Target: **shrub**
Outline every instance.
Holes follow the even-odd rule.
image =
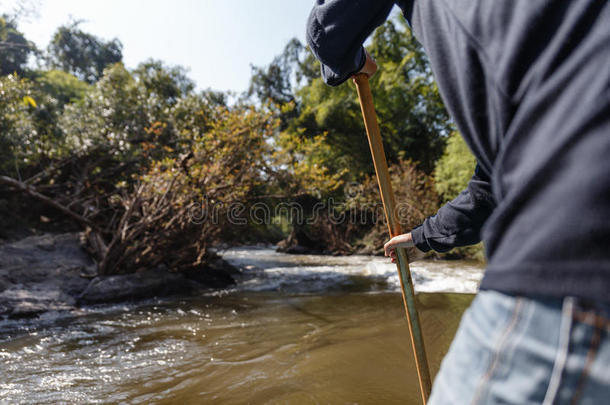
[[[9,174],[20,177],[19,169],[29,162],[32,154],[36,152],[37,135],[32,117],[34,111],[37,106],[31,84],[27,80],[12,74],[0,78],[0,93],[1,97],[0,108],[0,173]]]
[[[331,210],[323,210],[321,214],[309,229],[310,239],[319,240],[329,250],[336,253],[352,253],[356,251],[363,253],[380,253],[384,243],[388,240],[388,230],[380,197],[376,176],[370,175],[364,178],[362,182],[349,184],[345,189],[345,194]],[[401,226],[405,232],[422,222],[425,217],[434,213],[438,207],[438,196],[435,191],[432,179],[416,167],[415,163],[409,160],[401,160],[389,168],[397,206],[397,212]]]
[[[217,118],[208,132],[194,135],[186,154],[180,159],[168,157],[154,161],[146,173],[138,177],[135,185],[119,194],[112,195],[105,201],[110,209],[121,214],[110,224],[112,237],[109,241],[90,232],[89,240],[98,260],[100,273],[105,274],[115,273],[119,271],[143,269],[162,264],[173,270],[181,271],[196,268],[206,263],[210,256],[210,246],[218,241],[218,235],[227,227],[236,227],[231,221],[230,212],[235,203],[246,205],[254,188],[264,182],[264,155],[268,153],[268,142],[274,128],[268,116],[251,108],[218,111]]]

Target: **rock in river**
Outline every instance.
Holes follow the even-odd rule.
[[[187,273],[175,273],[159,268],[137,273],[95,277],[95,264],[81,246],[79,233],[56,234],[48,234],[29,237],[16,242],[0,245],[0,315],[14,318],[31,317],[47,311],[72,309],[75,305],[133,300],[173,294],[189,293],[208,288],[222,288],[235,283],[230,273],[236,270],[220,258],[214,261],[207,267]]]

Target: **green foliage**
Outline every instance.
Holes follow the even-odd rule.
[[[30,80],[11,74],[0,78],[0,172],[24,180],[54,200],[86,218],[91,248],[103,273],[130,271],[162,265],[182,271],[202,265],[210,256],[209,248],[217,242],[274,240],[289,233],[288,241],[302,242],[301,236],[321,250],[348,253],[358,250],[374,253],[388,236],[380,214],[379,198],[356,92],[350,81],[334,89],[322,83],[316,58],[295,39],[267,67],[253,67],[249,92],[233,104],[230,94],[208,90],[196,93],[184,69],[149,59],[130,72],[121,64],[121,44],[116,40],[106,42],[84,32],[75,24],[59,28],[49,48],[49,64],[57,69],[27,73]],[[465,186],[475,162],[453,131],[423,52],[400,18],[394,18],[376,31],[368,48],[377,60],[380,69],[371,82],[393,182],[405,229],[409,229],[437,210],[440,193],[446,201]],[[273,214],[278,223],[260,224],[227,221],[230,204],[239,202],[245,210],[262,201],[272,210],[281,204],[300,203],[308,217],[316,204],[332,199],[338,213],[356,210],[357,222],[334,223],[327,209],[311,224],[302,225],[287,217]],[[193,207],[216,216],[215,221],[193,222]],[[25,61],[16,52],[4,60],[23,68]],[[2,19],[1,32],[17,29]],[[435,184],[429,175],[435,166]],[[444,155],[438,160],[447,141]]]
[[[99,201],[121,215],[122,219],[112,224],[113,236],[108,249],[99,253],[100,272],[107,274],[138,268],[147,269],[161,264],[173,270],[196,270],[212,255],[209,249],[226,227],[236,227],[227,220],[231,202],[245,202],[253,189],[263,182],[264,158],[268,151],[267,141],[274,129],[270,122],[271,117],[252,108],[232,110],[220,108],[206,133],[189,134],[183,133],[184,137],[195,140],[185,151],[185,157],[178,159],[168,156],[152,161],[145,173],[136,176],[137,182],[122,193]]]
[[[33,112],[36,107],[31,84],[27,80],[14,75],[0,77],[0,94],[2,98],[0,104],[0,173],[20,176],[19,168],[28,162],[35,151],[36,133],[33,118]]]
[[[453,132],[448,138],[446,147],[441,158],[437,162],[434,173],[436,191],[441,195],[443,201],[449,201],[456,197],[461,191],[465,189],[474,171],[476,161],[470,150],[459,133]]]
[[[60,125],[65,135],[67,144],[72,152],[85,152],[103,146],[109,148],[114,154],[126,157],[135,152],[134,147],[137,143],[149,138],[146,129],[150,121],[146,113],[145,96],[135,80],[122,64],[117,64],[110,67],[101,79],[83,99],[66,106],[64,113],[60,120]]]
[[[283,123],[282,128],[301,139],[314,138],[324,134],[324,142],[332,152],[322,164],[332,172],[337,173],[347,169],[352,180],[372,172],[369,148],[365,135],[355,90],[350,80],[337,88],[332,88],[324,84],[319,75],[319,65],[313,56],[298,41],[292,40],[285,49],[266,69],[254,68],[250,91],[262,101],[270,101],[276,105]],[[402,18],[393,18],[377,29],[368,48],[377,60],[379,72],[370,79],[389,162],[397,162],[404,158],[417,162],[419,168],[428,173],[433,170],[435,161],[441,154],[446,136],[452,128],[448,115],[443,106],[426,58],[421,47],[411,34]],[[283,106],[293,103],[294,107],[286,114]]]
[[[219,107],[215,112],[213,121],[208,122],[208,129],[204,132],[182,133],[182,137],[193,141],[181,149],[190,157],[182,166],[174,165],[175,169],[184,172],[189,183],[197,189],[196,195],[226,204],[233,202],[243,202],[253,189],[264,182],[263,175],[267,169],[266,164],[269,153],[268,141],[274,130],[274,122],[268,114],[261,113],[252,107],[244,109],[230,109]]]
[[[33,43],[27,40],[23,34],[17,28],[16,24],[5,14],[0,17],[0,75],[4,76],[10,74],[15,73],[19,75],[23,75],[25,67],[27,63],[29,55],[35,51],[35,47]]]
[[[22,92],[23,107],[19,102],[14,111],[20,119],[21,124],[11,126],[12,130],[7,130],[4,135],[12,138],[11,145],[12,150],[11,155],[15,160],[12,169],[17,170],[25,170],[24,174],[40,169],[52,159],[66,153],[63,133],[59,126],[59,120],[65,104],[83,97],[90,86],[65,72],[57,71],[31,73],[33,80],[25,79],[10,75],[4,79],[4,83],[10,92]],[[6,108],[11,106],[11,96],[1,106]],[[11,114],[3,114],[0,119],[11,121]]]
[[[265,68],[251,66],[252,74],[248,95],[254,95],[260,100],[264,102],[270,101],[275,104],[280,105],[292,102],[294,101],[294,95],[292,91],[291,79],[292,67],[294,55],[294,48],[303,48],[299,41],[293,39],[289,45],[284,50],[283,54],[275,58],[270,65]]]
[[[320,196],[327,196],[331,194],[344,184],[344,178],[349,170],[345,169],[335,172],[331,171],[325,164],[333,155],[331,148],[326,142],[325,133],[312,138],[303,138],[284,130],[276,138],[275,149],[272,156],[278,178],[284,191],[295,195],[303,192]]]
[[[294,86],[297,86],[303,82],[309,82],[319,76],[319,72],[318,65],[313,55],[294,37],[288,43],[281,54],[275,58],[267,67],[251,66],[252,74],[250,84],[248,91],[248,96],[254,96],[263,102],[271,102],[277,105],[287,104],[295,101]]]
[[[122,60],[122,45],[118,39],[114,39],[109,41],[105,41],[93,35],[86,33],[79,29],[80,22],[74,22],[74,23],[60,27],[54,35],[48,47],[49,66],[60,69],[70,73],[82,80],[88,83],[94,83],[102,76],[103,72],[106,67]]]
[[[48,160],[66,153],[63,134],[58,124],[64,102],[74,95],[83,94],[86,89],[87,85],[70,76],[66,77],[64,72],[51,71],[36,75],[37,79],[33,81],[13,75],[0,77],[0,92],[4,95],[0,104],[0,135],[1,153],[5,154],[0,165],[0,171],[6,174],[14,175],[18,177],[39,169],[46,164]]]
[[[4,96],[0,105],[0,124],[4,172],[16,178],[15,164],[42,171],[36,175],[33,184],[44,187],[46,195],[86,217],[98,230],[89,229],[90,247],[96,257],[100,273],[106,274],[148,268],[161,264],[178,271],[199,267],[210,257],[209,246],[223,234],[226,240],[245,230],[227,221],[227,211],[232,203],[249,204],[268,185],[271,168],[271,139],[276,132],[278,121],[267,112],[262,112],[251,106],[227,107],[224,95],[210,91],[194,94],[192,84],[179,68],[166,67],[159,63],[148,62],[131,73],[120,64],[109,66],[95,86],[86,85],[63,71],[40,72],[35,83],[12,75],[0,79],[0,91]],[[214,210],[217,220],[198,222],[192,218],[192,209],[198,205],[205,210]],[[40,152],[42,141],[55,146],[53,154],[47,148],[43,161]],[[40,132],[44,128],[59,129],[59,136]],[[61,107],[55,97],[69,102]],[[48,117],[37,116],[47,111]]]
[[[149,60],[138,65],[133,74],[137,81],[142,85],[146,92],[149,99],[154,98],[172,104],[176,102],[181,97],[191,92],[195,86],[192,80],[186,76],[186,70],[181,67],[171,67],[164,65],[161,61]]]
[[[458,132],[453,132],[449,137],[447,141],[447,145],[441,157],[437,162],[434,173],[434,181],[435,189],[441,197],[442,202],[445,203],[456,197],[462,190],[466,189],[467,185],[473,174],[476,163],[476,160],[461,136]],[[441,257],[451,258],[455,257],[473,259],[479,261],[485,261],[484,245],[481,243],[475,245],[456,248],[447,253],[441,255]]]
[[[326,133],[325,140],[332,152],[324,164],[333,172],[339,172],[348,167],[353,179],[357,179],[360,175],[370,172],[372,168],[369,153],[369,149],[354,88],[344,85],[338,88],[332,88],[323,83],[320,78],[316,78],[308,85],[300,89],[297,93],[300,103],[299,116],[289,124],[288,130],[299,135],[304,139],[317,136],[322,133]]]
[[[427,59],[422,48],[407,27],[404,18],[397,18],[387,22],[375,31],[369,52],[377,59],[379,70],[372,78],[371,83],[381,130],[387,145],[386,151],[390,162],[402,159],[410,159],[418,163],[419,168],[428,174],[432,171],[436,160],[442,152],[446,136],[452,129],[451,122],[442,102]]]
[[[293,227],[293,231],[282,247],[290,247],[291,238],[296,238],[298,244],[313,243],[320,250],[346,254],[357,252],[369,254],[380,253],[384,244],[388,239],[388,234],[383,207],[380,200],[377,180],[374,175],[366,175],[361,182],[345,183],[342,195],[335,194],[333,199],[322,202],[324,209],[316,211],[316,215],[308,217],[309,221],[304,225]],[[435,191],[431,179],[418,169],[414,163],[406,159],[390,166],[390,176],[396,197],[398,219],[405,230],[421,223],[425,217],[434,213],[438,207],[438,196]]]
[[[69,154],[85,155],[94,151],[104,150],[106,155],[113,160],[115,165],[125,167],[116,181],[129,181],[129,175],[146,169],[151,160],[169,156],[174,157],[186,151],[204,133],[211,128],[212,121],[220,118],[215,112],[217,96],[211,96],[210,92],[197,95],[192,92],[193,85],[180,68],[167,67],[157,62],[148,62],[141,65],[131,74],[120,62],[107,68],[102,78],[86,92],[83,98],[65,106],[59,125],[65,138],[66,150]],[[113,171],[115,177],[119,174]]]
[[[43,92],[57,100],[60,106],[81,100],[90,88],[91,86],[69,73],[59,70],[51,70],[40,72],[35,79],[39,89]]]
[[[262,102],[269,102],[282,121],[281,131],[275,138],[277,164],[281,169],[280,183],[294,194],[311,193],[312,186],[323,199],[331,196],[347,207],[373,203],[379,201],[367,142],[356,92],[350,80],[335,89],[325,85],[319,75],[319,65],[310,52],[305,52],[301,44],[294,39],[267,68],[254,68],[250,92]],[[407,28],[405,20],[399,17],[391,19],[376,30],[367,48],[377,61],[379,70],[370,80],[387,157],[392,169],[397,201],[407,205],[404,229],[412,228],[439,208],[440,193],[444,200],[450,199],[464,188],[473,171],[474,159],[465,146],[456,136],[450,136],[454,128],[441,99],[424,51]],[[379,222],[373,227],[370,219],[364,218],[363,226],[333,225],[323,219],[311,227],[296,227],[289,240],[299,234],[307,234],[306,240],[321,240],[331,250],[346,252],[359,244],[357,237],[368,247],[360,246],[365,251],[375,251],[386,237],[386,230]],[[345,182],[357,180],[366,192],[357,199],[336,194]],[[465,255],[477,255],[480,249],[475,248],[473,252],[459,252]],[[433,171],[438,185],[429,177]],[[437,165],[444,149],[446,154]],[[445,145],[448,139],[450,143],[445,151]]]
[[[301,103],[295,90],[304,83],[308,83],[319,76],[319,65],[315,57],[294,37],[285,47],[282,53],[278,56],[266,67],[251,66],[252,74],[247,96],[251,98],[253,97],[276,113],[280,120],[280,129],[285,130],[298,116]]]

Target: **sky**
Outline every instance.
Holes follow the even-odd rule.
[[[195,81],[199,89],[211,88],[215,90],[241,92],[247,89],[251,72],[250,65],[263,66],[269,64],[276,55],[280,54],[288,41],[294,37],[305,43],[305,22],[315,0],[81,0],[33,0],[32,4],[37,4],[36,13],[19,21],[19,29],[41,49],[45,49],[56,29],[72,20],[85,20],[80,29],[107,40],[117,38],[123,43],[123,60],[128,68],[134,68],[139,63],[151,58],[161,60],[169,65],[180,65],[188,69],[188,76]],[[15,1],[0,0],[0,14],[11,10]]]

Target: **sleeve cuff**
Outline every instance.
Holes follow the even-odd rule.
[[[335,72],[329,67],[321,63],[321,72],[325,83],[331,86],[337,86],[341,84],[354,74],[360,71],[363,67],[366,61],[366,57],[363,46],[356,53],[355,57],[351,66],[343,72]]]
[[[427,242],[424,236],[424,233],[423,226],[421,225],[415,228],[411,231],[412,239],[416,247],[423,252],[427,252],[431,250],[431,248]]]

